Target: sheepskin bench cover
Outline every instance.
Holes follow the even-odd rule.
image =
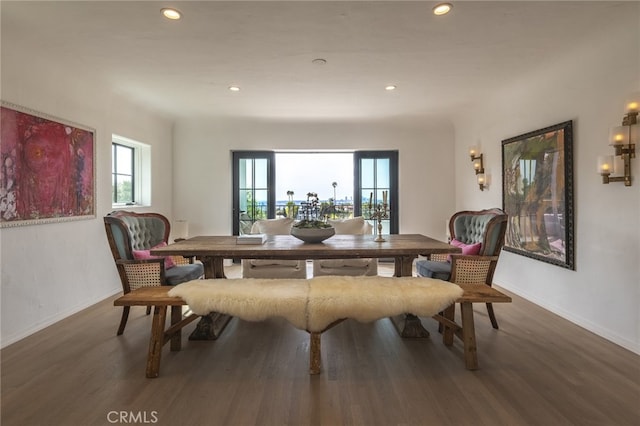
[[[195,280],[175,286],[168,294],[184,299],[194,313],[204,315],[214,312],[224,313],[249,321],[261,321],[271,317],[283,317],[295,327],[310,332],[322,332],[338,321],[347,318],[363,322],[368,322],[387,317],[409,313],[419,316],[431,317],[453,303],[464,292],[459,286],[445,281],[423,277],[322,276],[309,279],[217,279]]]
[[[379,319],[409,313],[419,316],[431,317],[455,302],[464,292],[459,286],[445,281],[423,277],[335,276],[324,276],[308,279],[219,279],[197,280],[181,284],[171,289],[168,296],[181,297],[195,314],[206,315],[212,312],[224,313],[249,321],[261,321],[271,317],[283,317],[295,327],[310,332],[309,370],[311,374],[319,374],[321,362],[321,333],[345,319],[354,319],[361,322],[370,322]]]

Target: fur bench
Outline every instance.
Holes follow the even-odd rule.
[[[283,317],[295,327],[310,333],[310,374],[320,374],[320,334],[345,319],[354,319],[361,322],[368,322],[387,317],[408,313],[429,317],[449,306],[464,292],[456,285],[436,279],[409,277],[378,277],[325,276],[308,279],[250,279],[228,280],[197,280],[178,285],[169,291],[169,295],[183,298],[194,313],[200,315],[216,312],[227,314],[249,321],[260,321],[272,317]]]
[[[161,350],[164,344],[171,340],[171,350],[180,350],[180,330],[198,316],[214,312],[229,314],[250,321],[259,321],[272,317],[282,317],[298,328],[310,332],[310,374],[320,373],[320,334],[345,319],[368,322],[409,312],[424,317],[438,316],[438,312],[450,312],[450,307],[456,302],[463,302],[465,290],[459,286],[444,281],[421,277],[332,277],[328,276],[309,279],[263,279],[195,280],[173,287],[148,287],[138,289],[119,298],[113,304],[117,306],[155,306],[147,365],[147,377],[157,377],[159,373]],[[440,318],[445,324],[446,330],[458,328],[449,314]],[[187,303],[194,314],[186,318],[181,318],[181,307]],[[171,326],[165,331],[167,306],[172,306]],[[477,285],[478,290],[498,291],[487,286]],[[476,290],[472,302],[484,300]],[[473,340],[473,355],[475,355],[475,340]],[[451,333],[446,333],[448,340]]]
[[[378,319],[406,313],[430,317],[453,303],[463,292],[459,286],[436,279],[412,277],[379,277],[323,276],[309,279],[236,279],[220,280],[216,279],[196,280],[181,284],[170,290],[168,295],[183,298],[195,314],[205,315],[211,312],[225,313],[249,321],[261,321],[271,317],[283,317],[296,328],[310,332],[323,332],[332,324],[341,319],[354,319],[361,322],[370,322]]]

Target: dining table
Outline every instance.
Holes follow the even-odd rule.
[[[151,254],[157,256],[177,255],[195,258],[203,263],[205,278],[225,279],[224,259],[258,259],[303,260],[360,258],[392,259],[394,263],[394,277],[413,276],[413,261],[419,256],[446,253],[460,253],[462,249],[421,234],[392,234],[384,236],[384,241],[375,241],[374,235],[336,235],[319,243],[306,243],[290,235],[268,235],[262,244],[239,244],[236,236],[197,236],[152,249]],[[189,339],[194,340],[216,340],[230,319],[228,315],[212,312],[209,316],[203,316]],[[411,338],[428,337],[429,333],[422,325],[420,319],[410,313],[391,318],[401,336]]]

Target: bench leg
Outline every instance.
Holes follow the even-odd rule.
[[[150,378],[154,378],[158,377],[159,373],[160,364],[162,349],[164,342],[164,330],[166,318],[167,306],[155,306],[152,321],[152,327],[147,360],[146,377]]]
[[[310,332],[310,374],[315,375],[320,374],[321,368],[321,333],[315,332]]]
[[[455,330],[451,327],[443,326],[443,343],[447,346],[453,346],[454,334]],[[455,321],[455,303],[453,303],[443,311],[443,317],[453,322]]]
[[[461,305],[462,329],[462,337],[464,348],[465,365],[467,369],[474,370],[478,368],[477,353],[473,312],[473,304],[469,302],[463,302]]]

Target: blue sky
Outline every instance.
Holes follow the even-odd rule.
[[[287,200],[287,191],[294,191],[294,200],[299,201],[306,200],[307,192],[316,192],[321,200],[326,200],[334,197],[334,189],[331,184],[337,181],[336,194],[337,200],[352,199],[353,195],[353,154],[349,152],[314,153],[276,153],[276,200]]]

